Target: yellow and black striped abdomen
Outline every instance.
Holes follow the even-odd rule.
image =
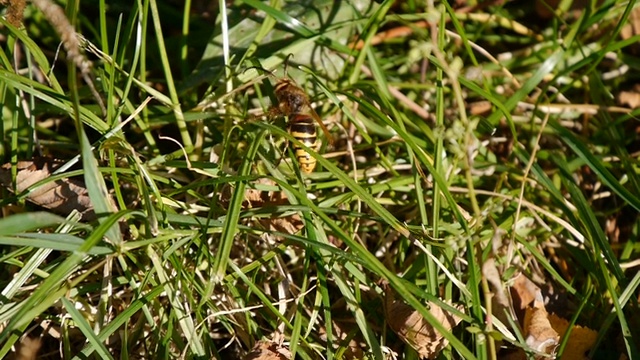
[[[289,132],[293,137],[308,147],[317,151],[319,143],[317,137],[317,130],[314,120],[311,116],[304,114],[292,114],[289,118]],[[317,160],[301,147],[293,143],[296,158],[299,163],[300,168],[303,173],[312,173],[316,166]]]

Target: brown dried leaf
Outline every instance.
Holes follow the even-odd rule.
[[[257,342],[251,352],[246,355],[242,360],[287,360],[291,358],[291,354],[287,349],[276,343],[271,341],[262,340],[262,341]]]
[[[500,274],[493,257],[489,257],[483,264],[482,269],[482,274],[491,286],[493,292],[492,303],[494,307],[494,314],[502,323],[508,323],[506,314],[510,313],[511,305],[502,282]]]
[[[559,337],[558,333],[554,330],[549,321],[548,314],[544,308],[528,308],[525,317],[525,331],[527,335],[526,342],[528,346],[535,350],[549,354],[551,354],[554,348],[558,343]]]
[[[346,328],[348,324],[332,321],[332,325],[334,336],[334,350],[338,348],[339,345],[346,349],[342,355],[343,359],[364,359],[364,353],[363,349],[366,348],[366,344],[362,342],[358,342],[355,338],[351,337],[346,345],[346,341],[349,336],[350,329]],[[326,329],[323,325],[319,330],[320,340],[327,341]],[[342,341],[337,341],[338,339]]]
[[[263,191],[256,189],[248,189],[245,195],[245,199],[248,207],[257,207],[276,206],[289,204],[288,198],[287,198],[285,193],[281,191]],[[272,231],[277,231],[290,234],[296,234],[303,226],[303,221],[297,213],[295,214],[283,217],[274,217],[261,219],[260,222],[264,227]],[[273,180],[262,178],[258,180],[258,184],[270,186],[275,186],[276,184]]]
[[[70,178],[64,178],[56,181],[49,182],[31,190],[26,199],[31,202],[65,216],[76,210],[82,214],[82,220],[91,221],[96,218],[85,184],[82,180]],[[10,190],[18,194],[23,192],[38,182],[49,177],[56,169],[64,164],[62,161],[43,157],[28,161],[18,161],[17,166],[17,171],[15,189],[13,188],[11,174],[11,164],[7,163],[0,167],[0,184]]]
[[[388,286],[385,288],[386,298],[385,314],[387,322],[393,331],[406,343],[416,350],[421,358],[434,359],[448,344],[448,340],[443,337],[421,314],[411,307],[403,302],[394,298],[393,292]],[[448,330],[456,326],[462,319],[443,309],[434,303],[429,301],[428,305],[431,314]],[[454,307],[462,312],[463,309],[462,304]]]
[[[536,297],[536,293],[541,291],[539,287],[523,274],[519,274],[521,275],[517,276],[512,286],[512,292],[514,304],[518,310],[523,310],[526,308],[534,301]]]
[[[526,337],[526,343],[530,348],[543,353],[551,355],[555,355],[555,347],[558,345],[559,337],[558,333],[554,330],[550,323],[548,314],[544,307],[542,300],[542,296],[539,291],[536,295],[536,300],[533,308],[530,307],[526,309],[524,324],[524,329]]]
[[[597,339],[598,333],[590,328],[574,325],[569,336],[569,338],[562,355],[562,359],[575,360],[581,360],[586,358],[586,353],[594,346]],[[554,330],[558,332],[562,339],[565,335],[569,326],[569,321],[554,314],[549,314],[549,321]]]

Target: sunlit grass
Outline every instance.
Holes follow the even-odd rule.
[[[105,105],[104,112],[73,62],[54,56],[60,37],[31,4],[22,30],[0,19],[5,37],[0,55],[0,95],[3,101],[2,152],[6,164],[42,155],[68,161],[60,173],[81,175],[99,220],[89,224],[77,221],[78,213],[51,215],[56,209],[46,204],[32,205],[29,192],[13,194],[16,167],[7,166],[0,234],[2,253],[0,358],[14,352],[26,336],[41,339],[39,354],[48,358],[242,358],[261,340],[298,358],[417,358],[419,353],[394,331],[384,284],[449,342],[438,358],[494,359],[520,348],[532,353],[518,309],[506,309],[493,301],[523,273],[541,288],[548,311],[598,333],[598,342],[588,350],[594,358],[612,354],[638,358],[637,260],[638,215],[640,208],[635,111],[611,100],[634,81],[630,72],[611,79],[601,74],[636,65],[628,49],[634,42],[618,36],[633,6],[613,1],[584,10],[564,8],[547,20],[539,10],[511,5],[453,8],[448,4],[323,2],[311,9],[292,3],[186,3],[184,9],[153,1],[132,3],[82,2],[65,13],[85,39],[85,54],[92,62],[91,79]],[[332,143],[319,131],[320,149],[305,148],[287,130],[286,119],[273,115],[274,87],[286,68],[331,130]],[[293,144],[300,146],[319,162],[315,173],[302,175],[293,153]],[[436,318],[435,306],[462,319],[453,329]],[[559,352],[570,352],[567,338],[560,340]],[[60,335],[56,337],[44,325],[52,325]],[[62,179],[54,174],[43,183]]]

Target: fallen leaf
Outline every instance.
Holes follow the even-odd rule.
[[[525,342],[532,349],[545,354],[555,356],[555,349],[558,344],[559,338],[558,334],[551,325],[548,314],[544,306],[541,292],[537,291],[533,307],[528,307],[525,312],[524,326],[524,330],[526,338]],[[538,359],[544,356],[539,356]]]
[[[246,355],[242,360],[287,360],[291,358],[291,353],[287,349],[283,347],[279,344],[271,341],[266,340],[262,340],[257,342],[251,352]]]
[[[552,327],[548,317],[548,314],[544,308],[528,308],[525,314],[525,325],[526,343],[531,349],[551,355],[556,345],[558,345],[559,337],[558,333]]]
[[[514,305],[517,309],[522,310],[526,309],[531,304],[535,301],[536,293],[541,291],[539,287],[523,274],[521,274],[516,277],[512,286],[511,286]]]
[[[289,203],[287,196],[283,191],[274,191],[276,190],[267,191],[250,188],[245,193],[246,206],[250,208],[260,207],[288,205]],[[262,225],[272,231],[276,231],[291,234],[297,233],[304,225],[302,220],[299,215],[296,213],[288,216],[274,216],[270,218],[262,218],[259,220]],[[265,186],[276,186],[275,181],[265,178],[261,178],[256,183]]]
[[[562,359],[567,360],[582,360],[586,358],[586,353],[594,346],[599,333],[589,328],[578,325],[574,325],[572,328],[564,350],[562,354]],[[564,338],[565,335],[569,327],[569,321],[552,313],[549,316],[549,320],[554,330],[559,334],[560,338]]]
[[[49,177],[58,168],[63,165],[64,161],[43,157],[39,157],[29,161],[20,161],[16,164],[17,170],[15,188],[12,183],[11,170],[11,164],[7,163],[0,167],[0,184],[15,193],[19,194],[29,189],[31,190],[26,199],[31,202],[65,216],[76,210],[82,214],[82,220],[91,221],[96,218],[85,184],[82,180],[71,178],[65,178],[49,182],[35,188],[30,189],[34,184]]]
[[[387,285],[382,285],[385,289],[385,313],[387,322],[392,330],[407,344],[411,346],[418,354],[421,358],[434,359],[448,344],[448,340],[443,337],[420,313],[402,301],[395,298],[393,290]],[[456,326],[462,319],[443,309],[433,302],[428,302],[427,306],[430,310],[430,313],[443,325],[445,329],[449,330]],[[455,308],[462,311],[464,306],[458,304]]]
[[[350,360],[353,359],[364,359],[364,353],[363,348],[366,348],[366,344],[362,342],[358,342],[354,337],[349,337],[350,329],[346,327],[348,324],[332,321],[332,329],[334,334],[333,339],[333,346],[335,351],[340,346],[345,349],[341,358]],[[326,329],[323,325],[319,330],[320,340],[327,341]],[[349,340],[348,344],[345,340]]]

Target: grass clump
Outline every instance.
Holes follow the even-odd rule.
[[[634,68],[635,64],[634,2],[611,1],[580,7],[567,0],[557,5],[447,2],[315,2],[309,4],[249,1],[226,3],[188,2],[182,6],[154,1],[67,3],[64,9],[42,0],[22,6],[10,1],[1,23],[0,94],[3,103],[1,180],[3,216],[0,220],[1,266],[0,357],[28,358],[29,349],[40,358],[327,358],[521,358],[541,356],[638,358],[638,213],[640,209]],[[278,114],[276,94],[284,77],[294,80],[329,129],[332,142],[318,129],[319,147],[286,124],[312,113]],[[304,175],[295,159],[305,153],[318,163],[314,172]]]

